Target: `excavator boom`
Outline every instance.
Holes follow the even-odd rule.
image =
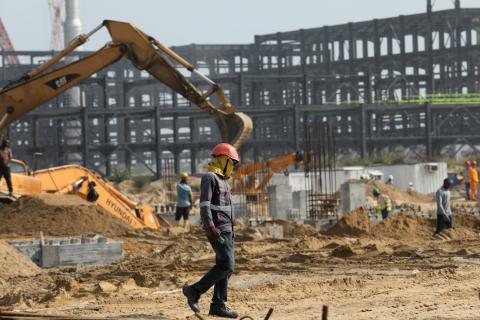
[[[148,205],[139,205],[129,199],[100,176],[83,167],[76,165],[68,165],[35,171],[32,175],[41,181],[42,193],[67,194],[75,194],[88,201],[88,187],[89,183],[93,183],[94,189],[98,194],[98,198],[96,204],[134,228],[142,228],[147,227],[156,229],[160,227],[159,221],[155,218],[154,209]]]
[[[24,77],[0,91],[0,132],[8,125],[30,111],[113,63],[124,57],[128,58],[138,69],[145,70],[169,87],[212,116],[219,128],[223,141],[231,144],[238,148],[248,137],[252,130],[252,120],[245,114],[237,111],[230,103],[220,86],[196,71],[192,65],[155,39],[147,35],[129,23],[109,20],[105,20],[102,25],[96,28],[88,34],[79,36],[64,50],[40,67],[31,71]],[[112,38],[112,42],[90,55],[74,62],[58,68],[52,71],[48,71],[59,61],[83,43],[103,25],[107,28]],[[171,60],[175,61],[206,81],[211,87],[207,92],[203,93],[190,82],[175,66]],[[215,93],[221,106],[215,106],[210,98]]]
[[[295,151],[287,155],[278,156],[265,161],[247,163],[242,165],[236,169],[232,179],[235,181],[239,181],[241,189],[245,188],[244,179],[246,177],[254,178],[259,172],[265,172],[265,175],[260,183],[256,186],[254,185],[246,186],[247,192],[258,192],[264,189],[268,184],[274,173],[282,170],[286,171],[290,165],[294,165],[308,162],[308,155],[302,152]]]

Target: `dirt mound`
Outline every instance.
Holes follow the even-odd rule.
[[[367,212],[363,209],[358,209],[345,215],[331,228],[326,232],[328,235],[341,236],[359,236],[369,234],[370,228]]]
[[[357,253],[348,245],[341,245],[333,250],[331,254],[333,256],[339,258],[346,258],[354,256]]]
[[[0,206],[0,235],[13,234],[20,235],[37,236],[40,231],[43,231],[45,235],[60,236],[66,236],[82,234],[98,233],[117,236],[124,235],[133,230],[132,228],[119,219],[95,205],[85,201],[74,195],[38,195],[34,196],[26,196],[9,205]]]
[[[376,188],[380,189],[382,193],[388,195],[393,201],[402,202],[431,202],[433,199],[433,195],[426,195],[415,192],[411,194],[405,192],[394,186],[385,184],[379,181],[372,181],[367,184],[366,195],[370,197],[372,196],[372,189]]]
[[[432,235],[435,225],[435,221],[431,219],[413,214],[405,213],[399,213],[390,216],[389,218],[379,223],[372,228],[372,235],[379,237],[388,237],[398,239],[410,239],[412,240],[428,238]]]
[[[9,279],[17,277],[31,277],[42,273],[42,270],[37,266],[29,259],[16,249],[4,241],[0,240],[0,279]]]
[[[173,191],[169,190],[161,180],[156,181],[149,183],[142,187],[138,188],[133,180],[126,180],[116,185],[119,190],[129,198],[137,202],[141,202],[151,204],[166,204],[171,202]]]
[[[273,221],[269,221],[268,224],[274,225],[279,225],[283,226],[283,233],[284,237],[289,238],[291,237],[294,238],[310,236],[314,236],[319,234],[318,230],[314,227],[309,225],[303,224],[298,224],[294,221],[280,220],[275,220]]]

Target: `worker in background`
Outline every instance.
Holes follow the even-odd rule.
[[[407,189],[407,193],[411,195],[415,193],[415,189],[413,183],[414,182],[409,182],[409,185]]]
[[[463,181],[465,186],[466,196],[466,200],[469,201],[470,199],[470,162],[471,161],[467,160],[465,162],[465,168],[462,175],[463,175],[464,179]]]
[[[377,204],[376,206],[377,210],[377,217],[381,215],[383,220],[384,220],[388,217],[392,210],[392,205],[390,197],[387,195],[381,194],[380,190],[378,188],[374,188],[372,192]]]
[[[478,184],[478,173],[476,167],[476,161],[472,159],[469,171],[470,185],[470,200],[475,201],[476,201],[477,192]]]
[[[436,193],[437,215],[437,225],[436,230],[433,236],[435,236],[442,232],[445,227],[449,228],[453,228],[453,216],[450,205],[451,197],[449,189],[451,185],[451,181],[447,178],[448,179],[444,179],[442,187],[439,188]]]
[[[209,315],[230,318],[238,318],[237,312],[229,310],[226,306],[228,287],[228,280],[234,269],[234,214],[232,204],[230,187],[228,181],[235,167],[239,162],[239,157],[237,151],[232,145],[225,143],[220,143],[212,150],[211,155],[215,160],[208,165],[209,172],[202,177],[200,189],[200,211],[202,224],[208,239],[216,255],[215,264],[200,280],[192,285],[183,287],[183,293],[187,298],[190,308],[195,312],[200,312],[198,301],[201,295],[214,286],[212,302],[210,306]]]
[[[86,197],[87,201],[95,203],[98,200],[99,196],[99,195],[95,188],[96,187],[96,183],[94,181],[90,181],[87,185],[87,195]]]
[[[0,144],[0,181],[3,176],[5,178],[9,193],[9,196],[13,196],[13,189],[9,164],[9,162],[12,158],[12,153],[9,142],[5,137],[2,137]]]
[[[387,182],[386,180],[386,184],[391,185],[393,185],[393,175],[390,174],[388,177]]]
[[[192,190],[187,180],[188,178],[188,173],[182,172],[180,175],[180,181],[176,188],[177,196],[176,210],[175,217],[176,226],[179,227],[181,218],[183,217],[183,226],[185,230],[189,231],[189,215],[192,208],[193,203],[192,198]]]

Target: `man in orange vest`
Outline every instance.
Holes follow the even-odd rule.
[[[470,182],[470,198],[473,202],[474,201],[476,200],[478,184],[478,173],[476,167],[476,161],[474,160],[470,162],[472,163],[471,164],[469,172]]]

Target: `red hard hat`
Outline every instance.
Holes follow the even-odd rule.
[[[231,145],[227,143],[220,143],[214,147],[211,153],[211,156],[216,157],[222,155],[224,155],[235,161],[240,162],[240,160],[237,152],[235,148]]]
[[[472,166],[476,166],[476,161],[474,160],[472,160],[471,163]]]
[[[469,166],[470,165],[470,161],[468,160],[466,160],[465,163],[466,166]]]

